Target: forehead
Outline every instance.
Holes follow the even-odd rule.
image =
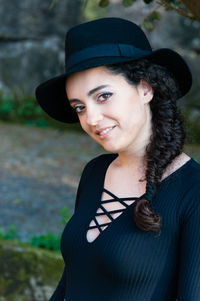
[[[117,86],[119,85],[119,80],[121,83],[122,79],[122,76],[111,73],[106,67],[102,66],[98,67],[92,68],[89,69],[74,73],[68,76],[66,80],[66,89],[67,93],[70,93],[81,90],[82,92],[86,92],[90,89],[92,89],[96,86],[104,85]]]

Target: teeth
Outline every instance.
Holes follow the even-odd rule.
[[[106,134],[106,133],[112,129],[112,127],[108,128],[101,132],[100,135]]]

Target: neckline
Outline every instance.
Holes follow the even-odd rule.
[[[161,181],[159,187],[164,183],[175,176],[189,165],[190,163],[195,162],[193,158],[191,156],[190,159],[187,161],[177,169],[166,177]],[[118,156],[118,154],[116,153],[113,153],[108,155],[111,155],[111,160],[108,161],[108,165],[107,163],[106,165],[103,176],[103,185],[101,185],[101,189],[100,203],[102,200],[102,194],[103,190],[105,187],[105,182],[106,176],[108,169],[111,164]],[[144,193],[138,197],[134,196],[132,198],[136,199],[136,200],[141,198],[146,194]],[[107,187],[106,189],[108,190]],[[117,197],[119,198],[118,195]]]
[[[131,200],[135,199],[133,200],[139,200],[137,199],[141,198],[141,196],[139,197],[134,197],[136,196],[130,197],[119,197],[109,190],[104,187],[103,186],[102,193],[105,192],[112,197],[112,199],[120,200],[122,201],[125,200]],[[102,202],[106,201],[111,200],[111,199],[107,199],[103,200],[101,198],[101,202]],[[142,196],[146,194],[144,192],[144,194]]]
[[[192,163],[193,160],[194,162],[193,158],[189,157],[191,158],[187,161],[177,169],[166,177],[161,181],[161,184],[166,181],[170,179],[170,178],[175,176],[184,169],[191,163]]]
[[[104,237],[105,233],[105,231],[108,232],[112,229],[113,225],[114,222],[114,225],[118,219],[118,222],[127,211],[128,213],[128,209],[133,207],[138,199],[142,198],[145,194],[145,193],[138,197],[130,197],[135,200],[135,201],[125,208],[123,212],[109,224],[107,228],[103,230],[104,233],[99,233],[99,235],[91,242],[90,243],[87,239],[88,226],[89,228],[90,223],[94,218],[96,215],[96,213],[101,204],[102,200],[102,193],[105,185],[106,174],[110,165],[118,155],[119,154],[108,154],[111,155],[111,156],[107,162],[106,162],[104,171],[102,176],[102,180],[99,186],[99,191],[97,194],[98,201],[97,202],[97,206],[94,207],[94,210],[92,219],[90,219],[89,223],[87,226],[86,230],[85,239],[88,245],[92,245],[96,243],[101,237],[103,235]],[[179,173],[184,169],[191,163],[194,161],[193,158],[191,158],[187,161],[180,167],[163,179],[160,184],[159,187],[164,183]],[[121,199],[118,197],[117,197],[117,198]]]

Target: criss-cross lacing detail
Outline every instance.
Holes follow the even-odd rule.
[[[116,213],[122,212],[124,210],[128,207],[130,206],[124,202],[124,200],[129,201],[129,200],[138,199],[134,197],[122,198],[120,198],[115,195],[106,189],[104,187],[103,190],[105,192],[112,197],[114,199],[102,200],[100,205],[99,208],[102,209],[103,212],[96,212],[96,215],[93,219],[96,225],[90,226],[89,225],[88,230],[96,228],[98,228],[99,232],[101,233],[103,232],[102,227],[108,226],[115,218],[113,218],[111,214]],[[116,202],[117,201],[126,207],[124,208],[113,210],[107,211],[102,205],[106,203]],[[110,221],[110,222],[99,224],[96,218],[96,216],[99,216],[101,215],[106,215],[109,217]]]

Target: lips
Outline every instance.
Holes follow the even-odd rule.
[[[102,136],[100,135],[104,135],[116,126],[110,126],[112,127],[108,127],[102,128],[100,129],[95,132],[96,134]]]

